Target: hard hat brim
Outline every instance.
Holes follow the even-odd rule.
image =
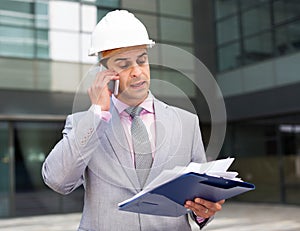
[[[116,47],[116,46],[109,47],[98,49],[91,49],[89,50],[89,54],[87,55],[92,56],[98,56],[100,55],[101,57],[101,53],[104,51],[115,49],[128,47],[132,47],[136,46],[145,45],[149,48],[151,48],[155,45],[155,41],[154,41],[150,39],[146,42],[138,43],[133,43],[129,45]]]

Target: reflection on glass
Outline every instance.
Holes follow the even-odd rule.
[[[222,71],[225,70],[234,68],[240,65],[241,63],[240,47],[239,43],[233,43],[235,44],[231,44],[224,47],[220,47],[218,50],[218,69]]]
[[[269,58],[273,56],[272,51],[273,51],[272,46],[272,44],[271,33],[265,33],[257,36],[246,39],[244,43],[245,45],[245,50],[243,60],[244,63],[247,64],[264,60]]]
[[[36,33],[36,38],[37,36],[36,43],[36,54],[37,58],[48,59],[49,57],[49,45],[48,30],[37,30]]]
[[[271,25],[270,8],[269,4],[263,4],[265,5],[261,5],[258,7],[242,13],[242,24],[243,28],[244,36],[250,35],[261,31],[263,30],[270,29]]]
[[[17,1],[5,0],[1,0],[0,7],[0,23],[2,24],[19,26],[23,26],[32,27],[34,23],[34,18],[32,10],[32,3],[29,1]]]
[[[239,37],[238,19],[236,15],[225,20],[220,21],[217,25],[217,41],[218,45],[240,38]]]
[[[49,13],[48,2],[42,2],[36,1],[34,5],[35,7],[35,25],[37,28],[41,28],[46,29],[48,28],[49,20],[48,15]]]
[[[0,24],[0,55],[5,56],[25,57],[30,58],[34,57],[34,45],[35,41],[34,34],[34,30],[32,29],[17,27],[1,26]]]
[[[278,27],[275,32],[276,47],[278,54],[282,55],[295,52],[300,50],[300,20],[296,21],[296,22]]]

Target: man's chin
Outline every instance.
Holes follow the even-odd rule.
[[[135,104],[143,102],[148,96],[149,89],[143,88],[145,89],[132,89],[121,92],[119,94],[117,98],[127,104],[131,104],[133,103]]]

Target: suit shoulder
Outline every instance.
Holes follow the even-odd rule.
[[[170,111],[172,111],[180,116],[189,118],[193,118],[197,117],[198,119],[198,116],[194,113],[188,111],[184,109],[180,108],[176,106],[170,105],[166,103],[156,99],[156,101],[162,105],[162,106]]]

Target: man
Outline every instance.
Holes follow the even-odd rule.
[[[79,230],[106,230],[110,231],[119,230],[144,230],[151,231],[178,230],[183,231],[191,229],[188,219],[188,215],[179,217],[171,217],[157,216],[119,211],[117,204],[133,196],[160,174],[162,170],[171,169],[177,166],[187,166],[191,161],[198,162],[205,162],[206,160],[197,116],[178,108],[169,106],[158,100],[149,92],[150,80],[150,72],[148,58],[148,48],[155,43],[150,39],[144,25],[129,12],[117,10],[109,13],[98,23],[92,36],[92,45],[90,55],[100,55],[100,63],[108,69],[98,73],[94,82],[88,91],[92,105],[88,111],[70,115],[67,119],[62,139],[54,148],[45,161],[42,172],[45,183],[54,190],[66,195],[83,183],[85,190],[84,208]],[[196,197],[193,201],[187,201],[184,206],[192,211],[190,215],[199,226],[203,227],[212,216],[220,210],[224,201],[213,203]],[[108,82],[119,80],[119,92],[114,96],[108,88]],[[134,115],[139,107],[140,115]],[[137,121],[142,121],[142,125],[136,125]],[[149,151],[144,151],[147,145]],[[137,129],[140,133],[136,137]]]

